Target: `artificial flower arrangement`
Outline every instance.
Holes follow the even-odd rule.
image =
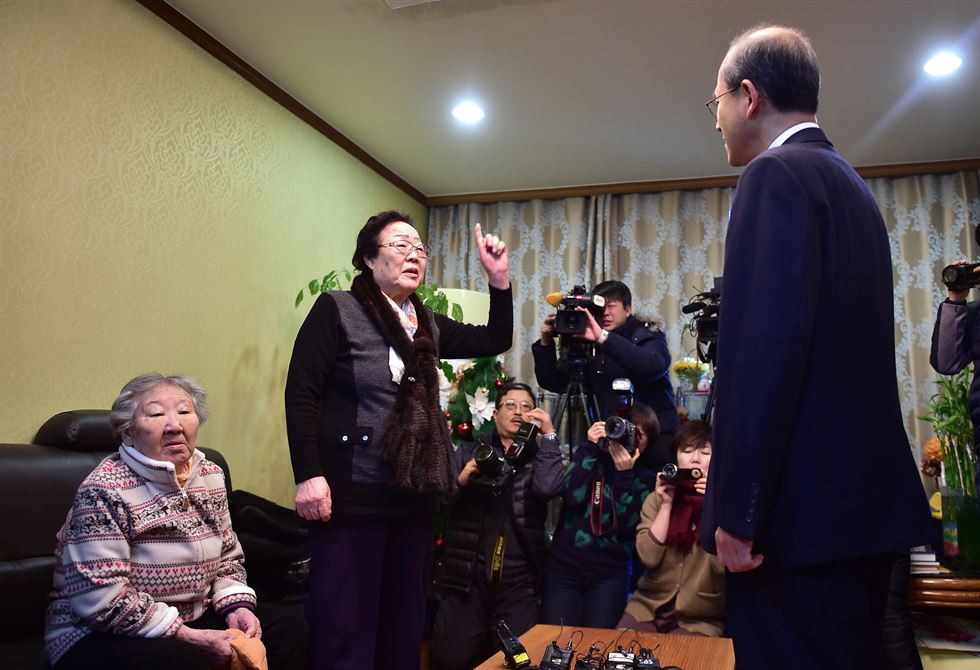
[[[940,440],[938,436],[934,436],[927,441],[923,447],[921,462],[921,471],[924,476],[937,478],[941,475],[942,469],[942,448]]]
[[[688,383],[692,389],[697,389],[702,378],[709,370],[708,364],[702,361],[690,357],[686,357],[677,361],[673,365],[673,371],[678,378]]]
[[[498,390],[513,378],[505,372],[501,362],[495,357],[486,357],[473,360],[454,370],[448,362],[443,361],[441,365],[441,379],[440,398],[455,443],[472,441],[488,433],[494,425],[492,421]]]

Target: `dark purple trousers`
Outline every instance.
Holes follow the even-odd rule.
[[[433,542],[432,518],[396,522],[344,522],[312,523],[310,534],[312,560],[307,615],[310,624],[311,670],[419,670],[427,591]]]

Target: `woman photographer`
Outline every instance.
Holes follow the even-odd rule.
[[[679,478],[672,483],[660,472],[655,491],[645,499],[636,533],[637,552],[646,568],[617,627],[660,632],[719,636],[723,633],[725,616],[724,569],[716,557],[705,552],[699,544],[699,527],[711,456],[711,427],[703,421],[689,421],[679,427],[672,444],[676,466],[692,478]]]
[[[576,448],[567,469],[561,516],[553,541],[546,578],[541,618],[543,623],[602,628],[613,628],[622,614],[628,592],[635,534],[643,499],[655,485],[656,473],[642,465],[640,458],[647,446],[656,441],[659,431],[657,415],[646,405],[634,404],[628,417],[636,425],[631,452],[619,441],[607,438],[605,421],[595,422],[588,431],[589,441]]]

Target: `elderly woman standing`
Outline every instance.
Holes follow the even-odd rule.
[[[232,529],[223,471],[195,448],[198,426],[208,418],[204,389],[192,378],[151,373],[137,377],[126,384],[113,404],[110,421],[122,442],[117,453],[106,457],[81,484],[68,517],[57,537],[54,589],[47,612],[45,638],[49,659],[56,670],[102,667],[208,670],[230,662],[232,629],[265,641],[274,668],[302,668],[305,655],[305,621],[288,620],[288,611],[262,612],[269,629],[266,636],[256,614],[256,596],[246,583],[242,549]],[[290,636],[288,643],[274,639],[282,635]]]
[[[451,445],[445,418],[439,406],[438,359],[497,355],[511,346],[513,319],[506,245],[493,235],[483,236],[479,223],[475,229],[476,245],[490,285],[490,312],[486,328],[459,323],[423,307],[415,292],[423,280],[430,250],[421,239],[409,216],[392,210],[371,217],[359,233],[352,263],[359,273],[348,292],[321,293],[297,336],[288,373],[285,398],[289,445],[297,489],[297,514],[311,521],[312,561],[307,615],[313,632],[312,658],[315,669],[419,668],[426,591],[433,538],[432,523],[439,495],[452,488]]]

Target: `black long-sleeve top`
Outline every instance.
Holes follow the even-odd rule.
[[[389,368],[389,346],[359,302],[348,292],[330,292],[319,295],[297,336],[286,381],[285,400],[287,432],[295,482],[323,475],[330,485],[334,519],[378,519],[404,518],[432,512],[435,502],[433,496],[419,496],[393,487],[391,466],[382,458],[382,437],[399,391]],[[496,355],[510,348],[513,330],[512,291],[491,288],[488,326],[476,326],[457,322],[426,309],[418,317],[431,319],[439,357],[464,358]]]

